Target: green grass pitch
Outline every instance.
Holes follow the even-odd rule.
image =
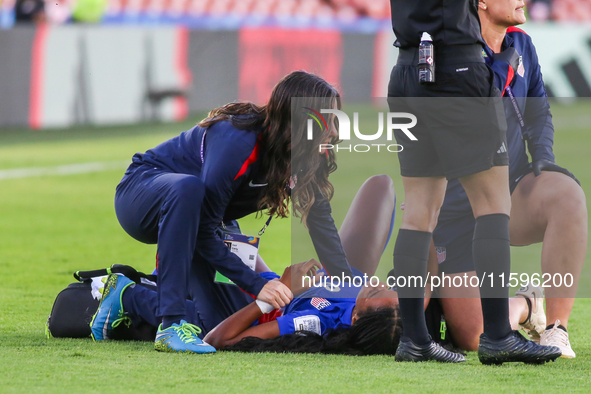
[[[361,392],[462,392],[497,391],[510,392],[591,391],[591,300],[578,298],[569,324],[572,345],[578,356],[573,360],[562,359],[542,366],[529,366],[521,364],[486,367],[479,364],[475,353],[468,353],[469,361],[463,365],[443,365],[434,363],[400,364],[385,356],[368,357],[218,353],[213,355],[173,355],[154,352],[152,343],[126,342],[93,343],[90,339],[46,339],[43,327],[57,293],[73,281],[72,272],[76,270],[103,268],[115,263],[129,264],[147,273],[154,268],[155,247],[134,242],[120,227],[113,210],[114,190],[125,169],[121,168],[82,174],[38,176],[0,180],[0,392],[158,392]],[[0,172],[10,169],[44,167],[93,162],[121,162],[130,159],[134,152],[143,151],[191,126],[195,119],[184,123],[102,128],[81,128],[48,131],[0,130]],[[576,174],[589,194],[591,190],[591,142],[589,110],[591,106],[588,102],[568,107],[554,105],[556,130],[555,147],[557,162]],[[367,173],[387,173],[394,179],[399,203],[404,200],[396,159],[389,169],[379,162],[369,163],[363,171],[342,159],[338,170],[334,175],[335,183],[349,176],[352,190],[334,197],[333,208],[337,226],[342,221],[352,195]],[[261,254],[274,270],[279,271],[291,261],[290,220],[274,220],[261,242]],[[538,263],[541,246],[512,249],[512,260]],[[244,231],[250,233],[258,231],[265,219],[252,216],[240,221]],[[391,263],[392,241],[377,272],[383,275]],[[293,254],[295,258],[312,258],[305,247]],[[373,120],[364,126],[368,131],[375,126]],[[589,286],[589,280],[582,279],[581,286]]]

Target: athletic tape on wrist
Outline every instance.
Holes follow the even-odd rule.
[[[276,309],[270,304],[264,301],[263,301],[256,299],[255,301],[258,306],[263,314],[269,313]]]

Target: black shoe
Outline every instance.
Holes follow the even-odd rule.
[[[513,331],[506,337],[499,340],[492,340],[485,334],[481,334],[478,355],[480,362],[486,365],[500,365],[504,362],[522,362],[530,364],[542,364],[549,361],[553,361],[562,355],[560,349],[554,346],[543,346],[528,340],[517,331]]]
[[[461,354],[452,352],[445,349],[435,342],[432,339],[429,344],[421,346],[416,345],[410,338],[401,338],[398,348],[395,355],[395,361],[417,362],[434,360],[440,362],[458,363],[466,361],[466,357]]]

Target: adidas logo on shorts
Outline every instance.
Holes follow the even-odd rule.
[[[499,149],[498,151],[497,149],[497,154],[499,154],[507,152],[507,150],[504,142],[503,142],[500,148]]]

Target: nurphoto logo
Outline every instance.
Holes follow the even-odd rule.
[[[321,109],[320,112],[304,106],[304,113],[311,117],[307,121],[307,140],[313,140],[313,133],[314,121],[319,126],[321,130],[328,130],[328,124],[322,114],[333,114],[338,121],[338,136],[339,140],[344,141],[351,140],[351,122],[349,117],[345,112],[335,109]],[[394,141],[393,130],[400,130],[412,141],[417,141],[417,139],[410,131],[417,123],[417,119],[415,115],[405,112],[388,112],[386,115],[386,141]],[[403,151],[403,146],[399,144],[386,144],[382,143],[364,144],[358,144],[345,146],[322,143],[318,145],[320,153],[324,150],[333,149],[337,151],[346,150],[344,151],[366,152],[371,151],[373,146],[379,153],[380,149],[384,146],[387,151],[395,153]],[[378,112],[378,130],[373,134],[363,134],[359,129],[359,116],[358,112],[353,112],[353,132],[356,138],[363,141],[375,141],[381,139],[384,132],[384,112]]]

